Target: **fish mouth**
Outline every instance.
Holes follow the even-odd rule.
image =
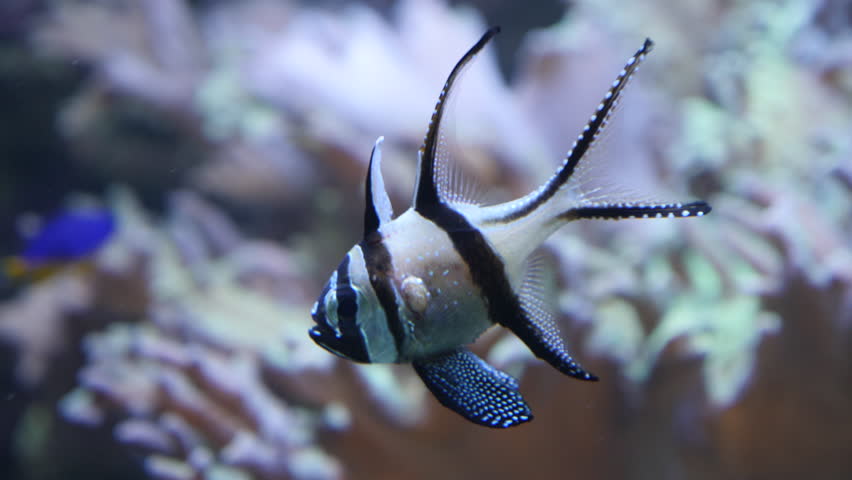
[[[326,335],[318,324],[317,326],[311,327],[308,331],[309,336],[316,342],[319,343]]]
[[[316,342],[318,343],[331,337],[334,335],[331,333],[329,328],[319,323],[318,325],[311,327],[308,331],[309,336]]]
[[[321,325],[317,325],[309,329],[308,333],[311,339],[319,346],[325,350],[341,358],[349,358],[335,348],[335,343],[339,343],[339,339],[328,328]]]

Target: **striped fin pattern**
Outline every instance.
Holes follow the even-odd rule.
[[[713,210],[710,205],[702,201],[698,201],[685,204],[678,203],[668,204],[635,204],[630,202],[609,204],[597,204],[571,209],[560,217],[567,220],[584,219],[609,219],[613,220],[633,218],[672,218],[701,217]]]

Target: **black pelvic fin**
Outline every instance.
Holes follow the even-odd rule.
[[[364,234],[365,238],[369,234],[378,230],[382,223],[386,222],[391,220],[393,214],[392,207],[387,192],[385,188],[381,171],[381,147],[384,137],[379,137],[375,143],[372,151],[365,183],[366,197],[366,204],[364,220]]]
[[[440,94],[425,137],[419,153],[418,179],[414,195],[413,205],[416,211],[423,213],[424,208],[439,202],[438,188],[435,178],[435,166],[440,136],[440,128],[446,105],[452,90],[455,81],[460,75],[464,69],[495,35],[500,32],[500,27],[491,27],[479,40],[459,61],[452,70]]]
[[[440,403],[474,423],[493,428],[507,428],[532,420],[533,416],[530,409],[518,391],[518,383],[513,377],[494,368],[465,348],[460,348],[452,352],[431,359],[412,362],[415,370]]]

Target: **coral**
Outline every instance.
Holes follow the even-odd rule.
[[[54,277],[42,284],[29,289],[0,308],[0,335],[15,346],[19,353],[16,369],[17,381],[24,385],[35,385],[41,382],[53,356],[60,350],[71,347],[64,341],[67,336],[65,320],[76,312],[88,306],[91,300],[91,286],[77,275],[66,273]]]
[[[823,76],[802,53],[800,45],[818,28],[820,2],[742,2],[728,6],[716,5],[707,17],[725,39],[698,28],[686,39],[681,24],[659,16],[653,22],[670,21],[659,35],[685,38],[680,51],[660,60],[698,77],[702,88],[662,102],[681,107],[679,133],[664,152],[664,164],[698,173],[689,183],[713,204],[715,212],[703,223],[686,226],[683,237],[662,250],[648,250],[654,243],[644,243],[643,258],[619,257],[626,264],[585,254],[594,261],[588,271],[574,265],[566,272],[582,298],[599,298],[600,307],[590,314],[586,304],[567,303],[566,313],[577,318],[595,318],[589,346],[621,363],[639,414],[670,425],[669,441],[681,445],[683,469],[750,478],[807,475],[818,461],[823,476],[845,476],[851,468],[842,451],[850,435],[838,426],[849,420],[843,405],[852,395],[847,385],[852,294],[850,225],[852,197],[843,173],[851,152],[844,137],[852,118],[832,78]],[[650,453],[641,463],[649,476],[671,469],[659,455]],[[813,395],[825,399],[824,408],[810,416],[797,414]],[[704,465],[689,467],[690,449],[703,448]],[[811,379],[816,371],[822,379],[805,392],[795,386],[798,379]],[[615,28],[631,32],[646,28],[627,18]],[[684,383],[683,375],[691,371],[703,385]],[[779,458],[771,452],[799,451],[797,458]],[[690,411],[686,418],[703,426],[682,427],[684,408]],[[825,440],[805,446],[797,440],[817,436]],[[629,253],[634,246],[616,244],[616,250]],[[671,413],[660,413],[658,405],[671,405]],[[703,54],[696,53],[709,44],[717,47]],[[680,72],[678,81],[691,76]]]
[[[117,440],[149,453],[144,466],[154,478],[193,478],[219,475],[236,478],[338,478],[340,466],[315,446],[314,430],[319,414],[276,398],[262,380],[263,357],[271,356],[299,370],[328,370],[331,360],[299,339],[307,328],[302,298],[297,291],[281,294],[285,287],[294,283],[295,267],[285,251],[243,240],[226,218],[188,192],[174,196],[173,213],[163,233],[151,227],[130,253],[145,260],[149,319],[134,323],[113,323],[107,330],[89,335],[83,345],[88,364],[80,373],[80,387],[67,395],[60,406],[65,417],[94,426],[125,415],[114,427]],[[142,218],[126,197],[120,202],[121,219]],[[122,225],[133,225],[133,220],[125,220]]]
[[[193,478],[221,475],[237,478],[339,478],[345,470],[373,478],[405,476],[426,478],[439,474],[440,459],[457,454],[461,477],[491,469],[489,456],[472,459],[451,445],[437,445],[414,460],[407,448],[437,438],[464,434],[469,428],[432,401],[408,367],[357,366],[341,361],[317,348],[305,334],[310,324],[307,298],[287,287],[299,284],[298,267],[282,249],[242,238],[223,216],[191,194],[183,193],[174,197],[169,220],[162,230],[150,224],[126,195],[118,195],[114,203],[125,228],[108,256],[113,265],[134,264],[130,256],[144,259],[148,309],[142,320],[131,323],[114,323],[104,330],[90,333],[82,344],[87,360],[79,375],[79,386],[63,398],[59,408],[66,419],[94,427],[111,425],[116,440],[145,453],[144,469],[154,478]],[[362,458],[364,444],[395,452],[397,460],[381,466],[370,457]],[[515,370],[525,357],[492,358],[496,364]],[[494,448],[504,448],[511,438],[493,438]],[[559,461],[541,468],[556,474],[560,469]]]

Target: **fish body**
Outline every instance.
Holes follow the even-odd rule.
[[[589,187],[582,178],[589,172],[581,162],[606,128],[624,87],[653,45],[648,39],[618,75],[563,162],[551,178],[535,191],[515,201],[481,207],[465,192],[470,191],[444,150],[442,127],[444,108],[457,77],[499,29],[493,27],[465,54],[452,71],[440,95],[419,154],[418,173],[412,207],[394,219],[381,174],[381,137],[374,146],[366,179],[366,205],[363,238],[347,254],[322,291],[311,312],[315,325],[308,333],[317,344],[341,357],[364,363],[410,363],[430,390],[443,405],[477,424],[498,428],[518,425],[534,418],[514,378],[490,366],[465,347],[495,323],[511,330],[538,356],[566,375],[583,380],[598,380],[569,355],[559,332],[540,257],[534,252],[552,233],[570,221],[588,218],[616,219],[702,216],[711,210],[705,202],[663,204],[624,200],[612,201],[597,187]]]
[[[16,279],[40,279],[63,267],[88,258],[107,242],[116,229],[116,217],[110,210],[99,208],[80,208],[64,211],[48,219],[40,229],[26,241],[21,253],[5,260],[4,268],[7,278]]]

